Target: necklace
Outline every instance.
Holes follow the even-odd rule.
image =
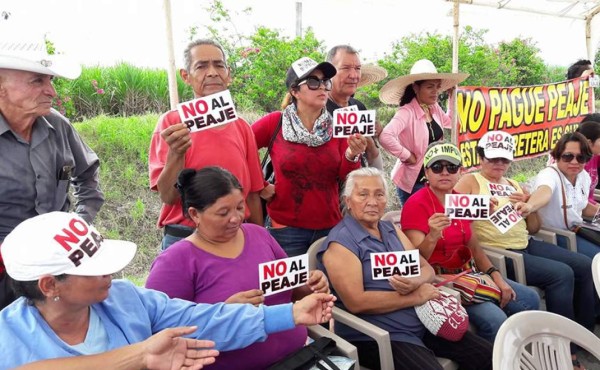
[[[464,227],[463,220],[460,219],[456,220],[451,220],[451,224],[441,232],[441,239],[443,242],[439,244],[441,248],[441,251],[444,256],[450,256],[451,254],[447,247],[448,241],[446,238],[449,234],[444,235],[445,232],[451,228],[455,229],[458,226],[460,226],[460,230],[462,237],[462,246],[467,246],[466,233]],[[440,212],[436,211],[436,203],[432,195],[433,191],[428,185],[427,190],[432,206],[433,212],[436,213],[445,213],[445,208]],[[453,245],[459,244],[452,240]],[[452,252],[457,248],[451,248]]]

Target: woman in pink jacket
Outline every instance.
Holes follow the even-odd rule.
[[[452,109],[454,104],[454,94],[450,94],[448,114],[444,111],[438,103],[438,98],[440,93],[452,88],[470,75],[465,73],[438,73],[432,62],[426,59],[421,59],[412,66],[410,74],[393,79],[384,85],[380,92],[380,100],[387,104],[399,104],[399,109],[391,120],[384,128],[379,139],[382,147],[398,159],[391,173],[392,179],[396,186],[400,202],[404,204],[408,197],[424,186],[425,182],[423,170],[423,157],[429,144],[443,139],[443,128],[451,128]]]

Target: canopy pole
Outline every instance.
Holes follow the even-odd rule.
[[[453,39],[452,64],[452,72],[457,74],[459,70],[458,67],[459,29],[459,0],[455,0],[453,8],[453,32],[454,30]],[[456,145],[458,142],[457,112],[457,107],[456,103],[457,93],[455,88],[452,93],[454,96],[454,105],[453,109],[451,129],[451,142]]]
[[[178,103],[179,103],[177,83],[177,76],[173,43],[173,37],[171,17],[171,7],[170,0],[163,0],[163,3],[165,18],[167,44],[168,62],[167,70],[169,93],[170,103],[171,109],[176,109]]]

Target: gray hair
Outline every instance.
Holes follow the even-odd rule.
[[[326,61],[332,63],[333,60],[338,52],[338,51],[342,50],[350,54],[359,54],[358,50],[353,47],[352,46],[343,44],[344,45],[337,45],[331,48],[328,53],[326,59]]]
[[[354,189],[356,178],[361,177],[379,177],[383,184],[386,193],[387,195],[388,190],[388,186],[382,171],[374,167],[364,167],[352,171],[347,176],[342,195],[345,197],[349,197]]]
[[[211,39],[198,39],[189,43],[186,47],[184,51],[184,66],[186,71],[190,72],[191,68],[192,60],[191,51],[194,47],[204,45],[211,45],[217,47],[221,52],[226,65],[227,65],[227,57],[225,52],[222,46],[218,42]]]

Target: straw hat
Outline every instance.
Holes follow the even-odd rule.
[[[43,37],[32,36],[21,32],[12,31],[7,36],[4,32],[10,31],[6,28],[1,28],[3,36],[0,42],[0,68],[10,69],[34,72],[49,75],[63,77],[71,79],[77,78],[81,72],[81,66],[65,58],[65,55],[48,55],[46,48],[46,44]]]
[[[379,82],[388,76],[387,70],[382,67],[372,64],[366,64],[361,66],[361,77],[357,87],[367,86],[368,85]]]
[[[391,105],[398,105],[401,98],[407,86],[416,81],[437,79],[441,79],[441,91],[447,90],[465,80],[470,75],[467,73],[438,73],[436,68],[430,60],[422,59],[415,62],[411,69],[410,74],[396,78],[387,82],[380,91],[379,97],[382,102]]]

